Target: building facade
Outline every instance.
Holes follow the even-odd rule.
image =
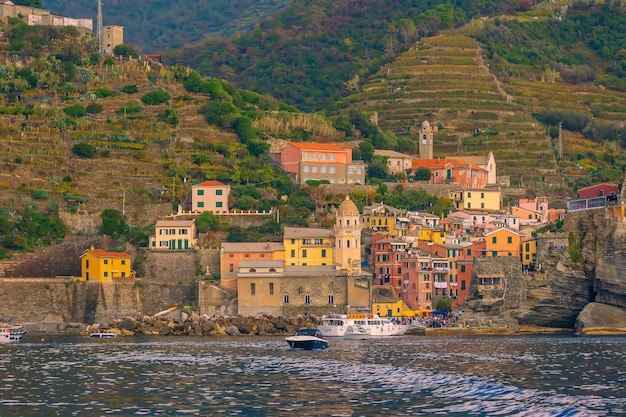
[[[281,166],[284,171],[291,173],[296,185],[305,184],[308,180],[327,181],[332,184],[365,184],[365,171],[366,167],[363,161],[352,161],[352,148],[328,144],[296,142],[289,142],[281,153]]]
[[[155,235],[149,238],[149,249],[156,251],[170,251],[191,250],[196,248],[197,244],[197,232],[195,220],[158,220],[155,226]]]
[[[124,35],[123,26],[111,25],[109,26],[103,26],[103,51],[105,54],[112,55],[116,46],[124,44]]]
[[[285,258],[285,248],[283,244],[279,242],[224,242],[221,244],[220,257],[220,285],[237,290],[237,279],[240,268],[240,262],[274,261],[271,265],[280,265],[282,270]]]
[[[218,214],[221,212],[228,212],[229,208],[228,201],[230,193],[230,186],[216,181],[205,181],[203,182],[192,186],[192,211],[199,212],[209,211]]]
[[[125,252],[111,252],[92,247],[81,254],[81,276],[80,281],[90,281],[111,282],[115,279],[134,278],[134,273],[131,269],[132,260],[129,254]]]

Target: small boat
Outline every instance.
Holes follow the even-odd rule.
[[[364,340],[369,339],[371,335],[369,331],[362,326],[358,325],[352,325],[347,327],[346,331],[344,334],[344,338],[350,340]]]
[[[322,334],[318,329],[308,328],[303,328],[298,330],[295,336],[288,337],[285,339],[289,345],[293,349],[302,349],[307,350],[324,349],[328,348],[328,341],[324,340]]]
[[[117,336],[117,334],[116,333],[104,332],[97,332],[89,334],[90,339],[91,338],[116,338]]]
[[[17,342],[21,341],[26,333],[22,326],[18,325],[0,324],[0,343],[8,343]]]

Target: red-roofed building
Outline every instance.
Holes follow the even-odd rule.
[[[113,282],[114,279],[134,278],[134,274],[131,270],[131,258],[129,254],[125,252],[109,252],[102,249],[96,249],[93,246],[81,255],[81,281],[85,281],[94,280],[104,282]]]
[[[327,181],[337,184],[365,184],[365,164],[361,161],[352,161],[352,148],[339,146],[331,144],[296,142],[289,142],[281,153],[281,166],[283,170],[293,175],[297,185],[305,183],[310,180]]]
[[[228,201],[230,190],[230,186],[213,180],[207,181],[192,186],[192,211],[202,212],[206,211],[210,211],[217,214],[221,212],[226,212],[229,210]]]
[[[429,183],[434,184],[456,184],[461,186],[465,189],[472,189],[485,188],[488,183],[488,172],[474,163],[458,159],[447,159],[430,159],[426,160],[420,159],[413,159],[412,164],[413,173],[419,168],[426,168],[430,170],[431,176]]]

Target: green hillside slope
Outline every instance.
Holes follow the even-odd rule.
[[[102,0],[103,18],[103,25],[118,25],[124,27],[125,42],[138,45],[144,53],[156,53],[168,48],[176,48],[186,44],[194,43],[213,36],[220,37],[231,36],[239,31],[250,30],[258,22],[270,16],[287,5],[292,0],[210,0],[206,1],[188,0],[155,0],[136,2],[121,0]],[[76,18],[94,18],[94,29],[97,25],[97,0],[42,0],[42,7],[65,16]]]

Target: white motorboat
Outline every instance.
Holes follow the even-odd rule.
[[[295,336],[290,336],[285,339],[289,345],[293,349],[300,349],[309,350],[320,349],[324,349],[328,348],[328,342],[322,338],[322,333],[318,329],[308,328],[303,328],[298,330]]]
[[[17,342],[21,341],[26,333],[22,326],[18,325],[0,324],[0,343],[6,343]]]
[[[331,314],[322,316],[322,323],[317,326],[325,337],[343,337],[349,326],[362,326],[372,337],[391,336],[399,336],[404,334],[411,328],[411,324],[399,324],[395,323],[390,319],[385,317],[381,317],[376,314]]]
[[[96,332],[89,334],[89,337],[92,338],[115,338],[117,337],[116,333],[104,332]]]
[[[364,340],[369,339],[371,335],[368,330],[366,330],[363,326],[359,325],[351,325],[347,327],[347,328],[344,334],[344,338],[350,340]]]

